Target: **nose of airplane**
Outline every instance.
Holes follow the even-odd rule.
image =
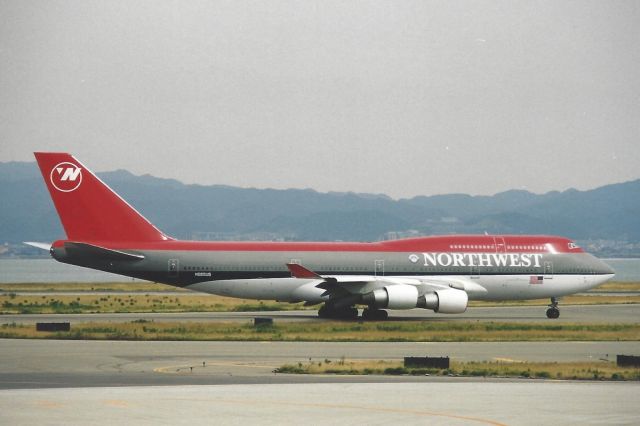
[[[615,274],[615,270],[609,265],[603,261],[599,259],[597,259],[597,264],[595,270],[597,274],[607,275],[611,275],[611,279]]]
[[[589,263],[590,263],[591,276],[585,276],[585,281],[586,287],[583,289],[590,289],[598,286],[612,279],[615,275],[615,271],[607,264],[603,261],[591,255],[592,259]]]

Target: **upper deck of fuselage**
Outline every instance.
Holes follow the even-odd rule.
[[[569,239],[563,237],[539,235],[446,235],[444,236],[430,236],[374,242],[303,242],[239,241],[190,241],[174,240],[145,242],[127,241],[112,242],[106,241],[92,241],[86,242],[99,246],[115,249],[171,251],[211,251],[318,252],[433,252],[443,253],[454,252],[479,253],[583,253],[582,249]],[[61,240],[54,243],[54,247],[62,246],[66,240]]]

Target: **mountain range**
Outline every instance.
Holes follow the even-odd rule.
[[[97,175],[164,232],[175,237],[188,239],[301,240],[331,241],[338,240],[368,241],[409,236],[460,233],[556,234],[583,241],[604,240],[640,243],[640,180],[610,185],[587,191],[571,190],[536,194],[520,190],[507,191],[491,196],[473,196],[462,194],[427,196],[396,200],[380,194],[321,193],[308,189],[252,189],[218,185],[186,185],[176,180],[159,178],[148,175],[136,176],[122,169]],[[24,241],[52,241],[65,236],[35,162],[0,162],[0,196],[3,201],[0,211],[0,242],[17,243]]]

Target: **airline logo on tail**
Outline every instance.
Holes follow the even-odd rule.
[[[54,188],[62,192],[71,192],[77,189],[80,185],[82,181],[82,169],[75,164],[68,162],[61,162],[52,168],[50,175],[50,180]]]

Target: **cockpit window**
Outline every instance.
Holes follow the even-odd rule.
[[[569,242],[568,244],[568,248],[571,250],[576,249],[580,248],[579,247],[576,243],[572,242]]]

